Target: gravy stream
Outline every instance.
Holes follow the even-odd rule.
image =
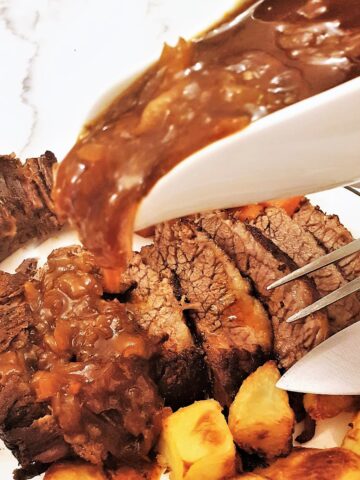
[[[134,221],[139,203],[159,179],[184,158],[213,142],[244,128],[250,123],[270,113],[358,76],[360,72],[360,0],[264,0],[257,8],[249,7],[245,15],[243,9],[234,12],[200,38],[187,41],[181,38],[175,48],[165,45],[160,59],[126,90],[118,96],[102,115],[89,125],[59,167],[54,192],[54,197],[58,211],[78,229],[82,242],[95,256],[97,261],[104,269],[108,289],[114,291],[118,288],[119,274],[126,266],[130,254]]]

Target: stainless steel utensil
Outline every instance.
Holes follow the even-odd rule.
[[[360,239],[358,239],[328,254],[323,256],[300,268],[283,277],[267,287],[268,290],[272,289],[289,282],[328,265],[348,256],[360,251]],[[296,313],[287,319],[287,322],[293,322],[301,319],[355,292],[360,289],[360,277],[359,277],[344,285],[338,289]]]
[[[358,322],[334,335],[322,343],[306,355],[285,373],[277,383],[277,387],[285,390],[306,393],[340,395],[360,395],[360,352],[359,348],[360,340],[360,322]]]
[[[360,321],[334,335],[311,351],[284,374],[276,385],[280,388],[295,392],[340,395],[360,395],[360,377],[359,373],[360,355],[359,347],[360,337]],[[326,266],[341,259],[360,251],[360,239],[357,239],[341,248],[321,257],[289,274],[270,285],[268,289],[275,288],[288,282]],[[360,289],[360,277],[348,283],[293,315],[287,319],[288,323],[299,320],[324,307]]]

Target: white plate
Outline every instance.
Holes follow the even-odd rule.
[[[348,227],[355,237],[360,237],[360,197],[344,189],[336,189],[308,196],[314,204],[318,204],[326,213],[338,214],[343,224]],[[38,257],[42,263],[46,260],[46,256],[55,248],[78,242],[76,234],[70,231],[67,231],[39,245],[32,244],[26,248],[20,250],[0,264],[0,268],[7,271],[13,271],[23,258]],[[341,414],[337,418],[320,422],[313,440],[304,445],[307,447],[328,448],[340,445],[347,428],[351,415],[347,414]],[[6,449],[4,445],[0,444],[0,464],[1,480],[10,480],[12,477],[12,471],[16,468],[17,463],[10,453]],[[140,237],[134,236],[134,249],[140,248],[142,244],[147,243]],[[163,476],[164,480],[169,477]]]

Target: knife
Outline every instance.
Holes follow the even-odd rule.
[[[295,392],[336,395],[360,395],[360,322],[357,322],[329,338],[306,355],[285,373],[280,379],[277,384],[277,388]]]

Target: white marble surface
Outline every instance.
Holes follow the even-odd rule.
[[[95,101],[107,88],[157,55],[164,41],[173,43],[179,35],[188,36],[196,33],[207,26],[235,4],[233,0],[124,0],[0,0],[0,153],[16,152],[21,158],[42,153],[46,149],[52,150],[61,159],[74,141],[85,117]]]

